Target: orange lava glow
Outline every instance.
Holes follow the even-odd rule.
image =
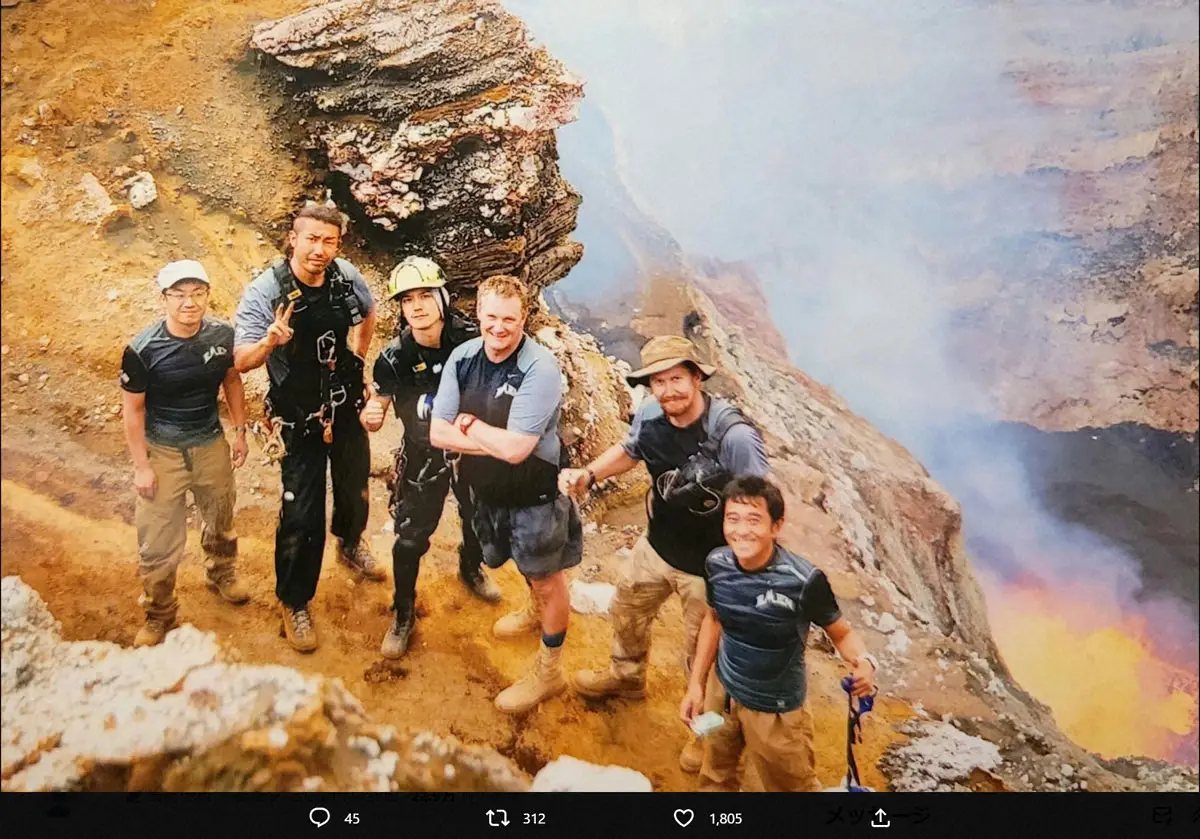
[[[1052,710],[1061,729],[1082,746],[1105,757],[1147,756],[1196,766],[1198,691],[1194,659],[1190,671],[1157,655],[1144,615],[1122,614],[1116,607],[1100,606],[1104,598],[1089,599],[1078,592],[1070,593],[1071,604],[1064,604],[1066,597],[1031,587],[1000,584],[989,591],[989,610],[995,639],[1015,680]]]

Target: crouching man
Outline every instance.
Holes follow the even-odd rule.
[[[700,790],[713,791],[733,788],[743,750],[768,792],[816,791],[821,789],[815,774],[812,717],[806,705],[805,643],[810,624],[821,626],[852,670],[852,695],[860,697],[874,693],[877,662],[842,615],[824,572],[775,542],[783,525],[784,501],[779,488],[761,477],[742,476],[725,486],[724,533],[729,546],[712,550],[707,559],[707,596],[709,607],[701,628],[691,680],[679,713],[687,724],[703,710],[721,713],[725,723],[705,737]]]

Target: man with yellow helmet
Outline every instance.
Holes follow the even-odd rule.
[[[388,299],[399,300],[401,332],[381,352],[374,365],[375,392],[361,411],[362,426],[373,432],[382,427],[389,404],[404,425],[404,435],[393,476],[391,511],[394,518],[393,573],[395,584],[393,624],[382,642],[381,655],[392,660],[405,654],[415,622],[415,587],[420,561],[439,522],[448,491],[453,487],[463,523],[459,573],[463,583],[472,594],[489,603],[500,601],[500,590],[482,569],[482,551],[470,524],[473,514],[468,490],[456,482],[452,463],[445,451],[430,446],[430,421],[432,405],[445,361],[455,347],[479,334],[478,329],[451,311],[444,275],[436,261],[410,255],[391,271],[386,290]]]

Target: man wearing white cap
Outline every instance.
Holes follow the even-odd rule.
[[[233,327],[207,315],[210,280],[202,264],[192,259],[166,264],[155,279],[165,304],[165,317],[143,330],[124,350],[120,375],[125,435],[134,466],[134,485],[137,495],[135,518],[139,544],[139,571],[145,620],[134,641],[136,647],[159,644],[176,622],[178,606],[174,591],[177,568],[185,552],[187,515],[186,492],[192,491],[203,522],[201,544],[206,553],[207,587],[231,604],[244,604],[250,597],[234,576],[238,540],[233,527],[235,488],[232,467],[242,465],[247,454],[244,389],[239,374],[233,366]],[[231,451],[219,420],[218,391],[222,387],[236,436]]]

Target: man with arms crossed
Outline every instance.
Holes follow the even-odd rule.
[[[825,574],[776,542],[785,517],[783,495],[773,483],[758,477],[742,475],[725,486],[724,533],[729,545],[710,552],[707,561],[707,605],[699,636],[694,667],[680,713],[687,724],[702,710],[722,713],[725,723],[705,737],[700,789],[707,791],[727,789],[734,783],[743,749],[768,792],[799,792],[820,790],[814,766],[812,717],[806,705],[805,644],[811,623],[822,627],[843,659],[852,666],[852,694],[859,698],[873,693],[878,664],[841,613]]]
[[[381,653],[387,659],[398,659],[406,652],[415,621],[415,591],[420,562],[440,521],[447,493],[453,488],[462,521],[462,540],[459,553],[459,576],[469,592],[488,603],[500,602],[500,590],[481,568],[482,554],[471,524],[473,513],[468,492],[454,474],[453,462],[444,450],[431,447],[429,432],[433,400],[446,362],[453,349],[480,334],[478,329],[452,312],[442,270],[434,261],[421,257],[407,257],[390,273],[387,289],[388,299],[398,299],[401,312],[401,333],[381,351],[374,365],[375,394],[369,399],[361,415],[363,426],[373,433],[381,428],[390,405],[403,425],[403,440],[392,488],[395,540],[392,551],[395,588],[393,624],[382,642]]]
[[[280,425],[285,451],[281,461],[282,501],[275,541],[276,594],[281,604],[281,632],[296,651],[313,652],[319,643],[309,608],[319,577],[325,545],[325,496],[327,462],[332,476],[333,504],[331,531],[338,540],[337,558],[360,577],[382,581],[387,575],[374,561],[362,537],[368,518],[369,441],[358,415],[365,399],[364,364],[375,322],[374,302],[363,277],[349,262],[335,258],[341,242],[345,217],[332,206],[309,204],[295,216],[289,236],[289,259],[263,271],[245,290],[237,311],[234,358],[238,370],[245,372],[266,364],[270,382],[266,405],[272,422]]]
[[[124,430],[133,463],[137,501],[135,517],[139,546],[139,565],[145,621],[135,637],[135,646],[158,645],[176,622],[178,603],[174,593],[177,569],[185,551],[187,523],[186,492],[191,489],[203,521],[201,545],[206,554],[207,586],[231,604],[247,603],[250,594],[235,579],[237,537],[232,525],[236,491],[232,468],[243,464],[247,453],[244,391],[240,376],[233,366],[233,329],[228,323],[207,317],[209,279],[203,266],[195,260],[182,260],[166,265],[155,278],[165,305],[165,318],[144,329],[124,350],[121,368]],[[232,454],[221,429],[217,391],[223,387],[235,435]]]
[[[642,368],[626,377],[631,386],[648,385],[653,397],[641,402],[626,440],[609,448],[584,469],[563,469],[559,483],[564,492],[583,493],[597,481],[626,472],[644,461],[653,481],[648,507],[649,525],[622,566],[610,612],[614,631],[610,665],[604,670],[578,672],[574,679],[575,690],[584,697],[598,699],[611,696],[644,697],[651,622],[673,591],[682,599],[685,627],[685,672],[689,672],[704,611],[704,558],[723,543],[720,489],[734,474],[766,475],[768,465],[761,436],[738,409],[725,400],[707,395],[701,385],[715,370],[700,361],[695,345],[681,336],[659,336],[650,340],[641,351]],[[680,767],[690,773],[699,771],[702,754],[699,742],[691,740],[681,752]]]
[[[460,477],[469,488],[475,505],[473,523],[487,565],[496,569],[511,557],[530,585],[540,619],[533,627],[524,621],[529,609],[500,619],[492,630],[499,637],[511,637],[519,631],[540,627],[542,641],[528,674],[496,696],[495,706],[506,713],[524,713],[566,688],[560,657],[568,625],[569,601],[564,571],[582,560],[582,526],[573,501],[558,492],[557,477],[565,451],[557,431],[562,399],[562,375],[554,355],[523,333],[527,317],[527,290],[517,278],[501,274],[484,280],[477,290],[477,312],[482,335],[459,346],[448,358],[434,404],[430,438],[433,446],[461,453]]]

